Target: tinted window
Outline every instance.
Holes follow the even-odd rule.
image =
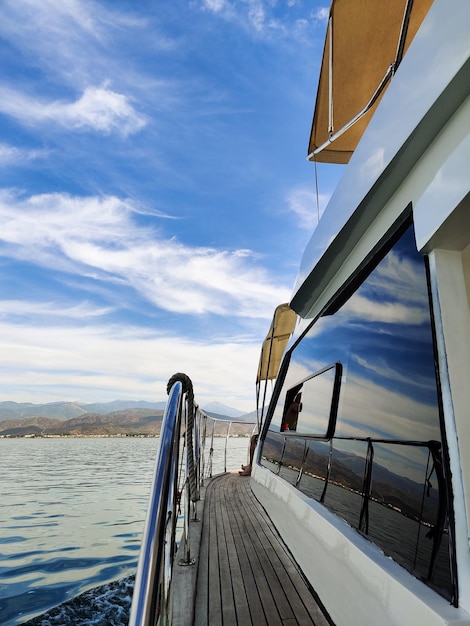
[[[335,428],[339,388],[341,380],[342,368],[341,363],[336,363],[318,371],[290,389],[286,393],[280,431],[287,432],[296,431],[300,434],[327,438],[332,436]]]
[[[447,597],[452,597],[448,550],[448,530],[445,470],[443,466],[433,344],[424,258],[416,252],[413,229],[410,227],[353,294],[334,314],[323,316],[313,324],[292,352],[288,370],[273,411],[268,440],[283,429],[288,403],[294,394],[301,393],[301,407],[296,424],[296,436],[305,435],[306,446],[295,462],[291,457],[288,462],[298,473],[297,488],[318,500],[378,545],[388,555]],[[342,370],[335,426],[325,442],[325,420],[331,401],[331,385],[312,376],[333,363],[340,363]],[[305,393],[308,379],[314,381],[311,393]]]

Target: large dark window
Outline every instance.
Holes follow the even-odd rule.
[[[447,598],[454,598],[449,555],[449,529],[445,469],[443,460],[431,323],[424,258],[416,251],[413,228],[409,227],[357,289],[334,313],[322,316],[312,325],[293,349],[288,369],[275,403],[261,455],[261,463],[331,510],[379,546],[385,553]]]

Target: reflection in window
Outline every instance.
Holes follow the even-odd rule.
[[[281,459],[283,455],[284,443],[285,438],[280,434],[269,431],[263,443],[262,452],[260,463],[265,467],[278,474],[280,467]]]
[[[361,511],[363,507],[363,497],[364,475],[368,443],[363,441],[335,441],[332,450],[330,475],[327,488],[325,489],[324,502],[326,506],[353,526],[359,528],[361,520]]]
[[[280,467],[279,475],[291,484],[296,485],[298,481],[305,454],[305,440],[297,437],[286,437]]]
[[[295,474],[298,488],[327,507],[375,543],[388,555],[447,598],[454,599],[449,553],[449,530],[445,470],[443,463],[431,324],[424,259],[416,250],[411,226],[343,305],[313,323],[292,352],[288,370],[276,402],[262,452],[263,464],[271,463],[273,469],[295,484],[293,474],[288,478],[288,467]],[[342,363],[341,386],[333,414],[331,371],[331,363]],[[299,404],[294,428],[283,429],[288,420],[288,408],[294,399]],[[286,442],[293,437],[293,442],[286,457]]]
[[[310,435],[327,438],[333,435],[335,424],[338,404],[338,400],[342,371],[341,363],[336,363],[322,369],[290,389],[286,393],[280,430],[284,432],[296,431],[303,435]]]
[[[330,470],[332,449],[331,442],[318,441],[314,439],[310,439],[306,441],[307,446],[305,460],[302,468],[302,472],[298,486],[301,491],[313,498],[319,501],[323,502],[329,480],[329,474]]]

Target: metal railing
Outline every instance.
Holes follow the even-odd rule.
[[[183,558],[179,561],[179,565],[193,565],[195,561],[190,555],[190,518],[197,519],[197,504],[201,487],[205,479],[212,476],[213,470],[214,438],[225,434],[223,468],[227,470],[227,451],[232,423],[242,423],[250,427],[253,423],[222,420],[209,416],[193,404],[192,386],[189,394],[185,386],[185,380],[172,383],[162,422],[159,445],[135,582],[129,626],[169,626],[171,622],[171,584],[177,545],[176,539],[178,512],[183,510],[183,525],[181,536]],[[206,448],[209,441],[209,455],[206,463]],[[190,475],[191,466],[195,475]]]

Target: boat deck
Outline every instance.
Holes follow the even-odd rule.
[[[252,493],[249,478],[241,477],[236,473],[228,473],[215,477],[208,483],[205,494],[197,574],[197,590],[193,623],[198,626],[250,626],[276,625],[293,626],[327,626],[329,622],[322,612],[305,580],[267,515]]]

